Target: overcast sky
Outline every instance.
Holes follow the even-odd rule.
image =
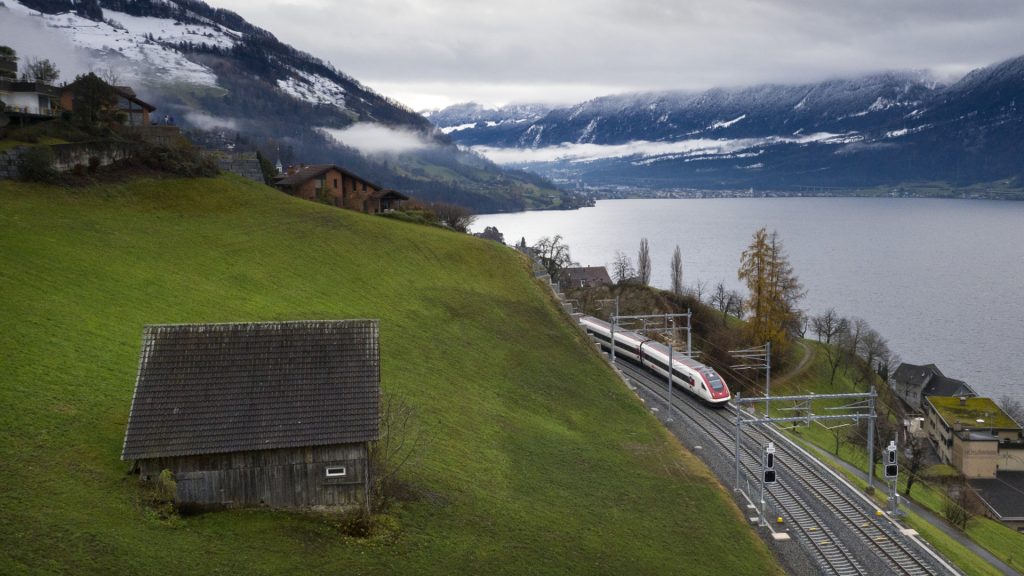
[[[572,103],[611,93],[668,89],[699,89],[769,82],[800,82],[892,69],[931,70],[941,79],[957,77],[972,69],[1024,53],[1024,1],[1020,0],[579,0],[373,0],[343,2],[328,0],[209,0],[212,5],[230,9],[288,43],[325,60],[369,86],[418,110],[472,100],[491,105],[512,102]]]

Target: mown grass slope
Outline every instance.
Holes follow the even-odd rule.
[[[74,190],[0,182],[0,426],[0,573],[488,574],[760,574],[780,572],[765,547],[752,534],[711,475],[669,437],[554,306],[517,253],[496,244],[432,228],[381,219],[304,202],[229,176],[214,180],[154,180]],[[144,323],[380,318],[383,387],[415,404],[432,439],[417,466],[405,476],[429,496],[403,504],[391,514],[396,527],[388,537],[360,541],[344,538],[323,516],[258,510],[219,512],[165,522],[142,505],[137,480],[119,460]]]

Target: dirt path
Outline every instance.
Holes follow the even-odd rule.
[[[773,379],[773,384],[783,384],[795,377],[803,373],[809,366],[816,356],[816,348],[809,345],[803,340],[799,340],[795,342],[803,351],[803,355],[800,361],[797,365],[780,376]]]

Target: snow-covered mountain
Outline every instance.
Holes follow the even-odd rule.
[[[455,140],[502,163],[522,165],[565,183],[592,187],[772,189],[786,191],[849,189],[943,181],[950,188],[961,188],[980,183],[1013,180],[1010,186],[1023,187],[1021,111],[1015,99],[1024,95],[1024,61],[1023,57],[975,71],[952,86],[943,86],[922,72],[892,72],[799,85],[768,85],[697,92],[663,92],[602,97],[570,107],[554,108],[537,120],[512,124],[478,121],[452,126],[462,118],[443,109],[430,117]]]
[[[383,186],[398,189],[423,199],[459,203],[479,210],[496,211],[568,205],[570,199],[541,177],[500,167],[479,156],[460,149],[424,117],[366,87],[330,64],[282,43],[269,32],[249,24],[236,13],[212,7],[199,0],[1,0],[0,11],[0,44],[11,45],[23,59],[48,58],[58,63],[67,81],[89,70],[133,87],[142,99],[158,106],[158,115],[170,115],[187,128],[221,131],[256,144],[272,161],[313,163],[336,162]]]
[[[456,104],[440,110],[432,110],[420,112],[445,134],[478,127],[490,129],[492,133],[507,128],[513,129],[525,123],[531,123],[539,120],[552,110],[551,106],[540,104],[511,104],[494,108],[488,108],[476,103],[471,103]]]

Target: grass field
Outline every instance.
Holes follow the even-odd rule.
[[[496,244],[442,230],[343,211],[295,199],[233,177],[212,180],[153,180],[74,190],[0,182],[0,426],[0,573],[130,574],[778,574],[780,570],[709,472],[670,438],[564,317],[519,254]],[[383,387],[415,405],[432,440],[406,478],[426,495],[391,512],[391,530],[369,540],[344,539],[325,516],[257,510],[221,512],[163,521],[142,504],[136,479],[119,459],[144,324],[379,317]]]

